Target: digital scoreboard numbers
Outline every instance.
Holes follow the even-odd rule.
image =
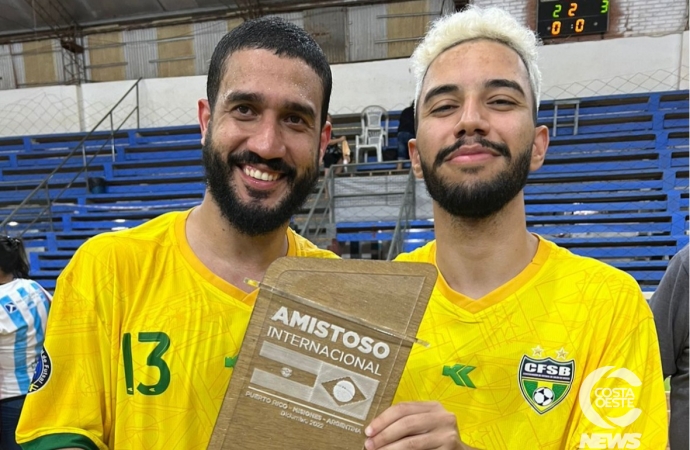
[[[587,34],[604,33],[608,30],[610,0],[578,0],[574,1],[552,0],[538,0],[538,18],[537,31],[542,39],[567,37]]]

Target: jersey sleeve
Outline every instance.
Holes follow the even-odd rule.
[[[591,326],[600,327],[600,337],[593,345],[598,348],[587,363],[574,410],[573,431],[569,437],[567,449],[608,448],[633,448],[657,450],[666,448],[668,424],[667,407],[657,337],[654,322],[648,306],[635,282],[631,279],[629,283],[617,281],[611,284],[623,284],[620,293],[611,297],[611,301],[595,310],[596,319],[590,320]]]
[[[59,278],[48,320],[44,348],[22,411],[16,434],[17,440],[24,449],[36,450],[75,447],[89,449],[108,449],[107,444],[113,407],[111,399],[111,354],[119,354],[113,348],[108,331],[111,320],[112,289],[107,287],[112,273],[110,259],[103,248],[88,242],[76,254]]]
[[[688,312],[688,302],[689,294],[687,261],[688,255],[688,247],[685,247],[676,255],[672,259],[658,287],[650,300],[650,305],[654,314],[662,359],[662,365],[665,377],[676,375],[679,370],[678,362],[682,360],[683,351],[687,348],[689,331]]]

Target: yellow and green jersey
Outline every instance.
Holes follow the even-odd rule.
[[[538,250],[530,264],[515,278],[480,299],[471,299],[451,289],[440,273],[417,337],[431,343],[430,347],[414,346],[394,401],[438,401],[455,415],[463,441],[473,447],[490,450],[523,449],[579,449],[634,448],[660,450],[667,448],[667,411],[656,331],[651,313],[636,282],[627,274],[590,258],[581,257],[540,238]],[[436,263],[436,241],[411,253],[400,255],[398,261]]]
[[[24,406],[17,432],[17,440],[26,449],[50,449],[68,447],[96,449],[206,449],[231,376],[248,323],[257,291],[248,294],[216,276],[197,259],[185,239],[185,224],[189,211],[166,214],[134,229],[100,235],[90,240],[81,247],[59,278],[49,320],[45,347]],[[335,258],[335,254],[318,248],[288,229],[288,256]]]

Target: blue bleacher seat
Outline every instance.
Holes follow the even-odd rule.
[[[544,166],[530,176],[525,195],[528,228],[579,254],[597,257],[631,273],[643,287],[653,287],[657,284],[669,258],[688,241],[688,91],[619,95],[580,99],[578,132],[575,136],[573,126],[559,126],[557,136],[552,137]],[[91,236],[100,232],[140,224],[166,211],[185,209],[201,201],[205,189],[199,125],[186,126],[119,131],[111,143],[108,132],[98,133],[84,143],[85,154],[94,160],[86,173],[82,173],[82,151],[76,152],[52,178],[48,190],[36,196],[16,220],[18,229],[32,221],[47,205],[46,194],[60,199],[50,208],[50,218],[32,225],[24,236],[34,265],[32,275],[49,289],[53,289],[56,277],[79,245]],[[70,134],[0,138],[0,219],[4,217],[44,179],[86,134]],[[392,239],[396,224],[390,221],[362,221],[337,223],[337,240],[357,246],[369,242],[381,249]],[[423,217],[411,222],[404,248],[407,252],[433,239],[433,221]],[[353,139],[359,132],[359,114],[336,116],[334,133]],[[538,117],[538,123],[552,126],[554,112],[553,102],[543,102]],[[361,168],[361,172],[396,171],[398,161],[384,161]],[[399,111],[390,111],[389,150],[395,150]],[[105,181],[104,193],[90,193],[86,188],[86,177],[102,177]],[[574,111],[566,105],[559,107],[558,115],[566,117]],[[65,187],[75,178],[75,185]]]
[[[552,137],[544,166],[530,175],[525,195],[528,228],[554,241],[578,254],[595,257],[629,272],[646,290],[658,284],[670,257],[688,242],[688,91],[672,92],[597,97],[580,100],[579,130],[576,136],[572,127],[559,127],[558,136]],[[394,222],[343,222],[337,225],[338,239],[345,247],[345,254],[351,257],[359,256],[346,251],[350,242],[356,253],[365,242],[385,243],[391,240],[395,226]],[[429,222],[425,228],[422,224],[410,225],[402,251],[410,251],[433,239],[433,223]],[[541,104],[538,122],[550,126],[553,122],[552,101]]]

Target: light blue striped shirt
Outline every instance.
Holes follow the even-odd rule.
[[[27,393],[44,341],[47,318],[50,306],[51,297],[37,282],[27,279],[16,279],[10,282],[0,286],[0,399],[16,397]]]

